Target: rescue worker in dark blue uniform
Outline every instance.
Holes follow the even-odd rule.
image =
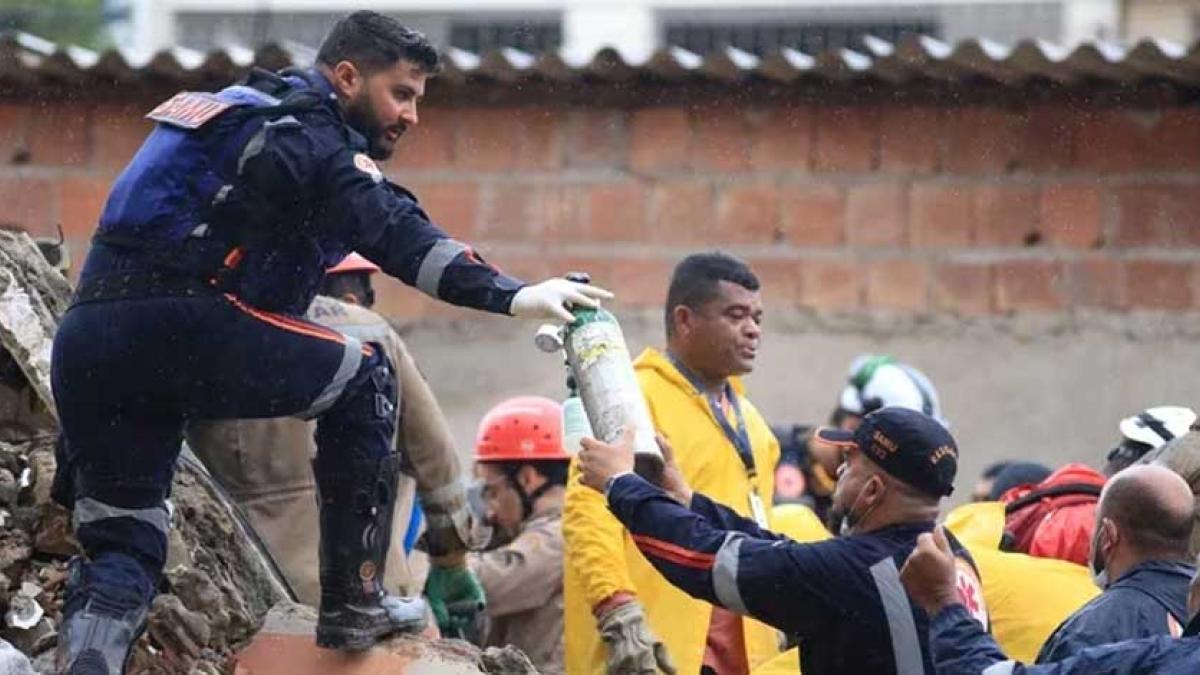
[[[910,596],[930,617],[930,645],[936,675],[1098,675],[1102,674],[1191,675],[1200,671],[1200,605],[1193,600],[1191,621],[1180,638],[1162,635],[1089,647],[1057,661],[1028,666],[1009,659],[991,636],[982,629],[962,603],[956,588],[956,566],[951,545],[940,526],[934,533],[921,535],[915,548],[901,571],[901,579]],[[1200,588],[1193,578],[1193,598],[1200,601]]]
[[[1189,484],[1170,468],[1154,465],[1136,465],[1118,472],[1107,481],[1100,495],[1090,557],[1090,567],[1104,591],[1062,622],[1042,647],[1037,658],[1038,663],[1059,661],[1092,646],[1158,635],[1179,637],[1188,621],[1187,602],[1189,586],[1196,569],[1190,564],[1189,546],[1193,524],[1194,499]]]
[[[772,625],[799,641],[804,674],[862,673],[915,675],[933,672],[928,642],[928,615],[908,601],[897,572],[921,534],[933,529],[940,499],[951,493],[957,464],[957,446],[948,431],[932,417],[910,409],[888,407],[866,415],[855,432],[821,428],[817,433],[826,442],[837,444],[844,454],[831,509],[843,524],[843,535],[820,543],[801,544],[758,527],[755,523],[689,489],[674,467],[669,448],[663,443],[668,466],[661,490],[633,474],[631,437],[614,446],[587,439],[579,460],[584,484],[606,493],[610,509],[628,529],[640,551],[672,583],[692,595]],[[965,549],[955,543],[959,589],[977,621],[986,627],[988,619],[976,570]]]
[[[570,320],[565,303],[593,305],[608,292],[558,279],[528,286],[502,273],[430,222],[413,195],[386,180],[373,160],[387,158],[404,129],[418,122],[417,106],[439,57],[424,37],[379,14],[359,11],[339,21],[321,46],[314,69],[273,74],[261,71],[219,93],[180,93],[148,114],[157,125],[112,187],[72,305],[62,321],[54,343],[52,381],[63,432],[54,496],[70,507],[85,556],[71,565],[60,637],[58,669],[75,674],[119,673],[144,623],[165,561],[169,511],[166,501],[186,419],[295,417],[316,418],[314,471],[320,500],[320,603],[316,643],[327,648],[361,651],[385,634],[423,626],[425,606],[384,593],[381,583],[402,452],[392,452],[398,386],[382,349],[301,319],[328,268],[354,249],[390,274],[443,301],[501,314]]]

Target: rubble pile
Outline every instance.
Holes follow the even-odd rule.
[[[0,230],[0,675],[54,672],[53,660],[69,558],[80,550],[71,533],[71,514],[51,500],[57,426],[49,379],[50,349],[56,324],[69,303],[71,287],[59,272],[48,264],[27,234]],[[296,645],[318,653],[318,658],[337,661],[339,655],[312,647],[313,609],[291,604],[292,595],[268,555],[226,495],[185,448],[171,492],[172,524],[163,584],[150,612],[148,629],[136,647],[127,672],[133,675],[245,673],[243,650],[249,652],[276,637],[261,627],[269,612],[306,617]],[[482,652],[463,642],[408,637],[395,639],[375,650],[385,667],[370,672],[536,673],[524,655],[512,648]],[[344,672],[363,672],[358,664]]]

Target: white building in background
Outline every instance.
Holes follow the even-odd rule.
[[[315,46],[336,17],[359,7],[388,13],[428,34],[437,44],[478,52],[506,46],[529,51],[560,50],[567,59],[586,59],[603,47],[615,47],[627,59],[640,61],[659,48],[673,45],[700,52],[727,45],[761,54],[785,45],[809,53],[829,47],[856,47],[867,34],[891,40],[910,33],[928,34],[948,42],[979,37],[1009,43],[1025,38],[1039,38],[1068,46],[1092,39],[1115,41],[1126,39],[1125,27],[1171,25],[1177,39],[1191,40],[1200,1],[1173,0],[117,0],[133,5],[125,44],[145,52],[176,46],[202,50],[229,45],[252,45],[285,40]],[[1181,15],[1188,17],[1184,30],[1173,24]]]

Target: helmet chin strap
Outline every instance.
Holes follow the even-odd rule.
[[[532,516],[535,502],[541,496],[555,485],[548,480],[531,492],[526,492],[523,487],[516,478],[516,473],[508,475],[508,480],[521,501],[522,511],[522,521],[528,520]]]

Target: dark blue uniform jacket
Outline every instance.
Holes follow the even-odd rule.
[[[763,621],[799,639],[804,675],[855,673],[919,675],[933,672],[928,642],[928,616],[910,601],[900,582],[898,571],[915,545],[918,534],[933,530],[934,522],[893,526],[865,534],[839,537],[819,543],[801,544],[766,530],[696,492],[689,509],[678,504],[658,488],[632,474],[615,479],[608,496],[610,509],[627,528],[640,551],[671,583],[694,596]],[[951,541],[957,555],[970,564],[969,556],[957,542]]]
[[[504,314],[521,283],[484,263],[469,247],[453,239],[433,223],[412,194],[387,180],[367,154],[367,140],[347,125],[329,82],[314,70],[277,75],[257,70],[245,84],[231,86],[215,94],[184,92],[149,114],[158,124],[115,183],[100,220],[96,241],[81,274],[81,286],[106,282],[105,278],[167,273],[197,276],[261,309],[298,314],[307,308],[325,271],[353,249],[390,274],[436,298],[457,304]]]
[[[1063,660],[1049,663],[1028,666],[1009,660],[992,638],[982,630],[961,605],[955,604],[934,616],[931,625],[931,643],[937,675],[1194,675],[1200,672],[1200,637],[1193,636],[1200,625],[1189,626],[1184,638],[1157,636],[1087,648]]]
[[[1158,635],[1178,636],[1187,622],[1187,595],[1194,568],[1186,563],[1150,561],[1136,566],[1107,587],[1105,591],[1078,610],[1061,624],[1042,647],[1037,659],[1038,663],[1058,661],[1078,653],[1087,647]]]

